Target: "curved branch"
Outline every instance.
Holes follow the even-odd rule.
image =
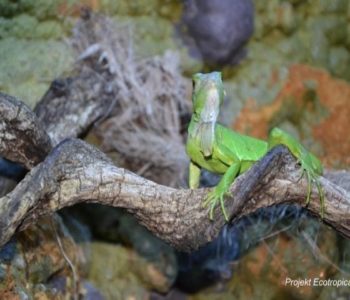
[[[50,139],[40,122],[28,106],[14,98],[6,94],[0,93],[0,155],[10,160],[21,164],[30,169],[44,159],[52,148]]]
[[[134,214],[148,229],[180,250],[192,250],[208,242],[217,236],[225,222],[219,207],[215,212],[213,223],[208,219],[208,210],[201,206],[208,189],[188,190],[179,190],[160,185],[117,167],[101,152],[85,142],[75,139],[66,140],[58,145],[48,154],[51,148],[50,139],[32,111],[26,106],[12,97],[0,93],[0,154],[10,159],[21,163],[30,168],[46,158],[43,162],[32,169],[13,191],[0,199],[0,246],[7,242],[17,230],[22,230],[43,215],[50,214],[64,207],[81,202],[97,202],[101,204],[125,208]],[[304,204],[307,191],[307,183],[305,179],[300,179],[300,169],[294,158],[285,147],[280,146],[273,149],[249,170],[237,179],[231,187],[233,197],[226,200],[226,208],[233,221],[260,208],[284,202]],[[321,181],[326,197],[326,211],[324,220],[341,232],[350,237],[350,197],[349,192],[321,177]],[[316,215],[321,211],[318,193],[313,189],[309,210]],[[89,117],[80,126],[84,127],[94,119]],[[71,112],[76,111],[73,106]]]
[[[97,202],[101,204],[125,208],[131,212],[151,231],[180,250],[188,251],[199,247],[216,237],[225,222],[219,207],[215,212],[214,221],[209,221],[207,209],[201,206],[208,189],[189,190],[185,189],[175,189],[160,185],[117,167],[99,150],[80,140],[70,139],[59,144],[42,163],[33,169],[17,186],[12,192],[0,199],[0,246],[7,242],[16,230],[20,230],[37,220],[41,216],[80,202]],[[307,180],[300,179],[300,169],[294,158],[285,147],[280,146],[273,149],[260,161],[235,181],[231,188],[234,197],[226,200],[226,207],[233,221],[260,208],[283,202],[304,203],[307,189]],[[350,237],[350,196],[348,192],[321,178],[326,197],[326,211],[324,220],[346,235]],[[319,214],[320,208],[318,193],[313,191],[308,209],[315,214]]]

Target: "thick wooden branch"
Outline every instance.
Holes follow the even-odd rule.
[[[0,245],[5,244],[15,232],[36,221],[39,217],[80,202],[97,202],[101,204],[125,208],[132,213],[152,232],[178,249],[188,251],[195,249],[216,237],[225,222],[219,208],[215,212],[214,222],[209,220],[207,209],[202,207],[202,203],[209,189],[190,190],[186,189],[175,189],[160,185],[117,167],[101,152],[85,142],[73,138],[63,142],[54,149],[43,162],[31,170],[12,192],[0,199]],[[307,187],[305,179],[300,180],[300,169],[294,158],[285,147],[279,146],[270,151],[265,157],[235,181],[231,188],[234,197],[226,200],[226,207],[233,221],[260,208],[284,202],[304,204]],[[326,197],[326,211],[324,220],[346,235],[350,237],[350,196],[348,192],[321,178]],[[320,204],[317,192],[313,191],[308,209],[317,216],[320,211]]]
[[[20,101],[6,94],[0,93],[0,155],[14,162],[20,163],[27,168],[30,169],[45,158],[52,148],[50,139],[40,122],[30,108]]]
[[[22,230],[34,222],[41,216],[53,213],[61,208],[82,202],[93,202],[127,209],[132,213],[152,232],[179,249],[188,251],[197,248],[215,238],[225,223],[220,208],[215,211],[214,221],[209,221],[207,209],[203,208],[202,203],[209,189],[190,190],[186,189],[174,189],[154,183],[116,166],[101,152],[85,142],[75,139],[69,139],[59,144],[50,152],[52,146],[42,124],[28,107],[10,96],[0,94],[0,155],[24,165],[31,170],[12,192],[0,198],[0,246],[5,244],[17,230]],[[260,208],[284,202],[304,204],[307,191],[307,184],[305,178],[300,179],[300,168],[296,161],[286,148],[280,146],[275,148],[243,175],[237,178],[231,189],[233,197],[226,200],[225,204],[232,222]],[[321,177],[321,181],[326,197],[326,211],[324,220],[346,236],[350,236],[350,197],[349,192]],[[320,203],[317,191],[313,189],[309,210],[317,216],[320,211]],[[77,123],[80,129],[88,125],[96,116],[90,116],[82,123]],[[57,135],[52,131],[53,138],[59,141],[62,137],[62,131]],[[64,118],[59,118],[58,123],[65,123]],[[77,134],[81,130],[75,129],[73,135]],[[71,113],[74,114],[75,108],[71,107]],[[43,116],[42,122],[46,122]]]
[[[86,70],[74,78],[56,79],[51,85],[47,92],[35,108],[34,112],[24,103],[11,96],[0,93],[0,156],[21,164],[30,169],[43,160],[54,146],[66,138],[74,138],[79,136],[87,130],[94,122],[107,115],[111,107],[116,104],[113,99],[112,88],[108,86],[108,81],[104,81],[100,79],[99,74],[91,70]]]
[[[97,120],[107,115],[109,111],[115,104],[114,96],[117,92],[113,88],[107,79],[101,80],[102,75],[89,69],[82,72],[76,77],[57,79],[53,81],[49,89],[44,96],[36,106],[34,111],[39,121],[51,138],[53,145],[56,145],[66,138],[74,138],[79,136],[83,133]]]

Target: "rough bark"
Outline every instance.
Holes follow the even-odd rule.
[[[106,80],[101,80],[101,75],[92,70],[85,69],[81,71],[79,75],[73,78],[64,78],[53,81],[48,91],[37,105],[34,111],[42,125],[46,130],[52,141],[54,146],[66,138],[78,137],[83,133],[97,120],[107,115],[111,106],[115,105],[114,97],[117,93],[111,83]]]
[[[52,148],[50,139],[40,122],[35,116],[29,107],[20,101],[6,94],[0,93],[0,155],[14,162],[20,163],[27,168],[30,169],[45,158],[51,149]]]
[[[12,192],[0,199],[0,245],[5,244],[15,232],[34,222],[41,216],[80,202],[97,202],[101,204],[125,208],[132,213],[152,232],[178,249],[186,251],[195,249],[216,237],[225,222],[219,208],[215,211],[214,221],[209,221],[207,209],[202,207],[202,202],[209,189],[190,190],[186,189],[175,189],[160,185],[117,167],[101,152],[85,142],[75,139],[69,139],[57,146],[43,162],[30,171]],[[232,221],[263,207],[284,202],[304,204],[307,187],[305,178],[300,179],[300,169],[294,158],[285,147],[279,146],[270,151],[265,157],[235,181],[231,188],[233,198],[226,199],[226,207]],[[325,179],[320,178],[326,197],[326,211],[324,220],[346,236],[350,236],[350,196],[348,192]],[[320,208],[319,196],[314,188],[308,210],[319,216]]]
[[[209,189],[190,190],[170,188],[145,179],[124,169],[116,167],[103,153],[92,146],[78,139],[69,139],[60,143],[47,155],[51,148],[50,139],[32,111],[14,98],[0,94],[0,155],[21,163],[32,169],[12,191],[0,199],[0,246],[5,244],[16,231],[24,229],[43,215],[51,214],[60,209],[81,202],[93,202],[127,209],[132,213],[152,232],[179,249],[187,251],[195,249],[216,237],[225,222],[219,207],[215,212],[214,221],[209,221],[207,209],[202,207],[202,203]],[[307,183],[305,178],[300,178],[301,173],[300,168],[295,159],[286,148],[280,146],[273,149],[249,170],[237,179],[231,187],[232,197],[225,200],[227,211],[232,222],[262,207],[285,202],[304,204],[307,191]],[[326,202],[326,210],[323,220],[350,238],[350,192],[321,177],[320,180],[325,192]],[[314,187],[308,208],[314,215],[319,215],[320,209],[319,195]],[[326,174],[331,178],[339,181],[339,172]],[[349,178],[349,173],[341,174],[341,179]],[[348,183],[341,180],[341,186],[348,187]]]

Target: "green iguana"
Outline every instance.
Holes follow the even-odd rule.
[[[212,219],[214,209],[219,202],[226,220],[228,220],[224,205],[224,195],[230,195],[229,190],[230,186],[238,175],[244,172],[260,159],[273,147],[279,144],[285,145],[298,160],[301,165],[302,171],[302,176],[305,172],[308,180],[308,191],[306,197],[306,205],[310,200],[312,184],[315,183],[319,192],[321,204],[321,215],[323,218],[324,210],[324,194],[318,179],[318,176],[322,174],[323,168],[320,161],[312,154],[305,149],[300,143],[287,133],[277,128],[272,129],[269,136],[268,142],[244,135],[240,134],[221,125],[216,122],[222,102],[224,98],[224,90],[220,72],[214,72],[206,74],[198,73],[193,76],[193,92],[192,96],[193,106],[193,114],[188,129],[188,137],[186,147],[187,153],[191,159],[189,169],[189,185],[191,189],[197,188],[199,185],[201,167],[209,171],[223,175],[220,181],[208,195],[204,203],[205,206],[210,206],[210,219]]]

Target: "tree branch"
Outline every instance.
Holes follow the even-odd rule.
[[[180,250],[188,251],[195,249],[216,237],[225,222],[219,208],[215,211],[214,222],[208,219],[208,210],[201,206],[208,189],[189,190],[185,189],[175,189],[160,185],[117,167],[99,150],[80,140],[72,139],[63,142],[56,147],[43,162],[33,169],[17,186],[12,192],[0,199],[0,246],[7,242],[16,230],[22,230],[42,216],[71,205],[82,202],[95,202],[106,205],[125,208],[136,216],[140,222],[155,234]],[[285,147],[279,146],[270,151],[265,157],[235,181],[231,188],[234,197],[226,200],[226,208],[233,221],[260,208],[283,202],[304,204],[307,187],[306,179],[300,179],[300,169],[294,158]],[[348,192],[321,178],[326,197],[326,211],[324,220],[346,235],[350,237],[350,197]],[[319,194],[313,189],[309,210],[316,215],[320,212]]]
[[[40,122],[30,108],[23,103],[8,95],[0,93],[0,155],[10,160],[21,164],[30,169],[45,158],[51,149],[51,141]]]
[[[124,208],[132,213],[152,232],[178,249],[188,251],[195,249],[215,238],[225,223],[221,210],[217,208],[214,215],[214,221],[209,221],[208,212],[202,205],[209,189],[190,190],[186,189],[175,189],[157,184],[116,166],[103,153],[92,146],[78,139],[69,139],[60,143],[49,153],[51,146],[50,139],[32,111],[23,104],[11,97],[0,94],[0,155],[21,163],[30,168],[42,161],[28,173],[12,192],[0,198],[0,246],[5,244],[17,230],[22,230],[42,216],[53,213],[61,208],[82,202],[96,202],[101,204]],[[304,205],[307,191],[307,182],[305,178],[300,178],[301,174],[300,168],[295,159],[284,146],[279,146],[273,149],[250,169],[236,179],[230,190],[234,196],[224,201],[232,222],[263,207],[286,202]],[[350,197],[349,192],[322,177],[320,179],[326,198],[326,210],[323,220],[350,238]],[[315,215],[319,215],[320,203],[317,190],[313,189],[308,209]],[[84,126],[78,123],[81,129],[92,121],[87,121]]]
[[[64,78],[53,81],[49,89],[40,101],[35,107],[34,111],[39,121],[46,130],[51,139],[54,146],[66,138],[74,138],[79,136],[87,130],[93,123],[107,114],[111,107],[113,96],[112,90],[117,95],[117,91],[112,88],[107,80],[101,80],[101,75],[90,69],[83,70],[75,77]]]

